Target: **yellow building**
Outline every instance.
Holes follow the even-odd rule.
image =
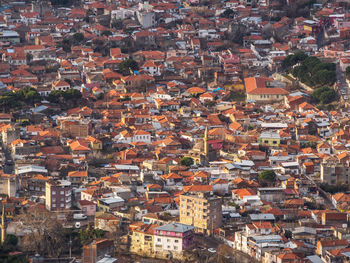
[[[280,144],[280,137],[279,133],[271,132],[262,132],[258,140],[259,144],[263,146],[273,147],[274,146],[279,146]]]
[[[285,96],[289,94],[288,93],[285,89],[278,87],[279,83],[275,82],[274,81],[274,80],[270,78],[258,77],[252,77],[248,78],[245,78],[244,80],[247,97],[247,100],[250,100],[258,102],[275,102],[284,101]]]
[[[160,225],[150,224],[145,224],[137,228],[132,231],[131,239],[130,252],[140,255],[145,256],[152,256],[154,253],[154,228],[159,226]]]
[[[103,147],[102,142],[102,141],[91,136],[89,136],[86,138],[90,143],[90,147],[94,150],[102,150]]]
[[[211,196],[207,193],[200,192],[198,193],[190,194],[186,194],[180,195],[180,223],[194,226],[197,232],[208,234],[212,233],[212,231],[222,226],[222,202],[221,198],[215,196]]]

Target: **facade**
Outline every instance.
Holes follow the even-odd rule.
[[[101,260],[107,255],[113,255],[114,253],[114,244],[113,240],[103,239],[101,240],[95,240],[91,243],[83,247],[83,263],[96,263],[100,260]]]
[[[51,180],[51,181],[46,182],[46,192],[45,197],[46,195],[45,205],[47,210],[51,211],[62,210],[71,208],[72,202],[72,189],[71,182],[64,180],[59,180],[55,181]]]
[[[197,193],[195,194],[184,194],[180,195],[180,222],[183,224],[191,225],[195,227],[197,232],[209,234],[222,225],[222,199],[218,197],[205,193]]]
[[[332,185],[347,184],[349,183],[350,170],[349,165],[340,163],[328,162],[323,162],[325,163],[321,163],[320,176],[322,182],[325,183]]]
[[[182,252],[187,249],[192,247],[194,244],[194,227],[189,225],[182,224],[176,223],[172,223],[161,226],[154,229],[154,250],[156,254],[162,254],[162,257],[169,258],[170,260],[173,258],[181,258]]]
[[[138,227],[132,231],[131,238],[131,244],[130,249],[133,253],[144,256],[160,258],[171,260],[174,259],[183,259],[183,252],[188,249],[193,247],[194,243],[194,226],[186,225],[179,223],[170,223],[161,226],[154,224],[145,224]]]
[[[17,184],[17,180],[15,175],[11,176],[12,175],[2,175],[4,176],[0,176],[0,194],[6,195],[9,197],[14,197],[16,196]]]

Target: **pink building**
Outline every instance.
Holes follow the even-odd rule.
[[[94,216],[96,211],[96,207],[95,203],[92,202],[87,200],[79,200],[77,204],[78,208],[81,209],[82,213],[87,216]]]

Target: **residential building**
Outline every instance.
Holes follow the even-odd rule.
[[[218,228],[222,225],[222,199],[216,196],[213,196],[208,193],[189,193],[180,195],[180,223],[194,226],[197,232],[208,234],[213,233],[214,230]]]
[[[46,181],[45,200],[45,205],[47,210],[52,211],[68,209],[70,209],[72,205],[72,187],[71,182],[64,180],[51,180],[47,182]]]

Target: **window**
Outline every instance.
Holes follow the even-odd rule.
[[[175,243],[178,243],[180,241],[177,239],[176,238]]]
[[[64,191],[60,191],[60,194],[63,195],[64,193]]]
[[[64,207],[64,204],[60,204],[60,207]]]
[[[277,141],[273,141],[273,144],[277,144]]]
[[[57,204],[52,204],[52,208],[53,206],[55,209],[56,205]]]
[[[156,240],[159,242],[161,242],[161,239],[159,238]]]
[[[52,195],[56,195],[56,191],[52,191]]]
[[[268,140],[264,140],[264,143],[268,143]]]
[[[176,246],[174,246],[174,250],[177,250],[179,248]]]

